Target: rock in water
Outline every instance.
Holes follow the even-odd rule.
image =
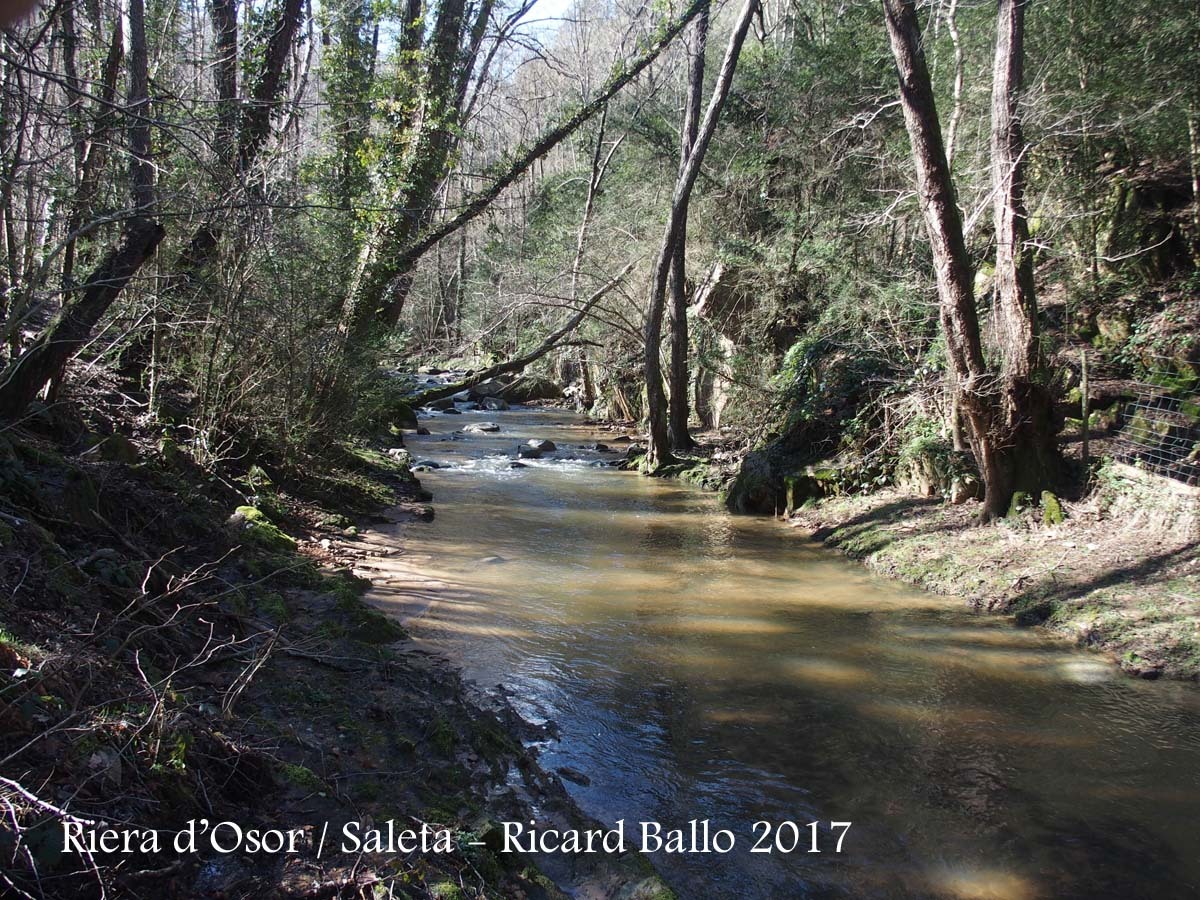
[[[500,426],[492,422],[481,422],[467,425],[462,429],[466,433],[492,433],[500,431]]]
[[[509,405],[505,400],[494,397],[485,397],[479,404],[479,408],[490,411],[505,411],[510,409]]]
[[[541,451],[531,446],[519,446],[516,450],[516,454],[519,459],[540,459],[542,455]]]
[[[508,387],[508,382],[497,378],[492,378],[480,382],[468,388],[467,392],[473,400],[481,400],[491,397],[496,397]]]
[[[547,378],[540,376],[526,376],[516,381],[504,391],[504,397],[511,402],[520,403],[527,403],[539,400],[558,399],[563,398],[563,390],[558,384]]]
[[[527,443],[528,446],[542,453],[555,452],[558,448],[554,442],[546,439],[530,439]]]

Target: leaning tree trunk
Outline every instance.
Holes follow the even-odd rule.
[[[506,374],[521,371],[553,350],[572,332],[581,324],[595,305],[623,280],[633,267],[631,262],[604,285],[592,294],[575,314],[548,336],[535,348],[529,352],[475,372],[461,381],[425,390],[413,396],[411,402],[413,406],[420,406],[445,399],[484,381]]]
[[[437,243],[486,211],[496,199],[547,154],[603,108],[607,102],[644,71],[684,27],[695,17],[705,0],[694,0],[678,17],[656,31],[654,39],[632,59],[620,61],[595,97],[549,128],[503,163],[493,180],[478,193],[464,198],[458,213],[409,237],[397,227],[397,221],[392,219],[379,228],[373,239],[379,249],[364,251],[364,263],[347,291],[342,316],[343,356],[353,356],[362,336],[369,334],[381,321],[382,290],[412,269],[424,254]]]
[[[1028,248],[1028,224],[1024,198],[1024,144],[1018,106],[1022,83],[1024,15],[1027,0],[999,0],[993,86],[991,147],[996,243],[996,275],[998,310],[998,341],[1002,355],[1000,420],[998,427],[1009,491],[1020,490],[1036,493],[1054,484],[1060,471],[1053,397],[1039,345],[1032,251]]]
[[[690,414],[688,393],[689,375],[688,367],[689,341],[687,313],[686,267],[687,218],[689,201],[685,198],[679,231],[672,256],[669,282],[671,298],[670,314],[671,334],[670,401],[669,416],[671,445],[674,450],[685,450],[695,446],[688,429]],[[697,137],[705,67],[705,56],[710,10],[706,5],[699,14],[694,25],[695,43],[692,48],[687,95],[681,132],[680,172],[684,168]]]
[[[153,167],[151,161],[146,41],[143,0],[131,0],[129,8],[130,41],[129,116],[130,181],[134,212],[125,226],[121,243],[109,252],[80,288],[25,351],[13,361],[0,379],[0,417],[11,420],[20,417],[45,385],[60,379],[69,361],[88,339],[95,327],[129,281],[153,253],[164,234],[162,227],[150,218],[154,208]]]
[[[973,274],[946,156],[926,62],[921,47],[921,34],[913,0],[883,0],[885,19],[899,79],[901,105],[910,141],[918,186],[918,194],[930,241],[939,295],[939,315],[960,404],[969,426],[969,438],[985,487],[984,518],[989,518],[1005,509],[1012,492],[993,429],[996,405],[995,380],[985,366],[973,290]]]
[[[672,461],[668,425],[667,399],[664,390],[660,357],[666,291],[669,272],[682,225],[686,217],[689,198],[730,88],[740,52],[751,22],[759,6],[758,0],[746,0],[730,38],[711,98],[690,153],[677,178],[659,256],[653,273],[647,309],[644,339],[644,368],[650,441],[646,460],[648,472]]]

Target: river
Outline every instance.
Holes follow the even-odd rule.
[[[414,456],[448,466],[419,476],[435,496],[437,519],[405,530],[405,560],[446,588],[396,593],[392,601],[419,643],[449,658],[482,687],[503,685],[524,717],[556,723],[561,738],[542,748],[543,765],[583,773],[567,788],[584,810],[608,825],[623,819],[632,838],[643,819],[682,829],[694,818],[736,834],[732,853],[654,854],[653,863],[683,898],[910,897],[986,899],[1200,897],[1200,693],[1194,685],[1143,682],[1124,678],[1110,661],[964,606],[881,579],[771,520],[728,515],[713,494],[597,464],[616,455],[579,448],[610,439],[561,410],[522,410],[429,417],[430,435],[409,442]],[[553,439],[560,451],[514,469],[505,453],[531,437]],[[750,853],[765,820],[786,849],[799,836],[794,852]],[[457,434],[465,425],[486,420],[502,426],[497,434]],[[832,822],[852,822],[838,854]],[[809,852],[814,821],[820,853]]]

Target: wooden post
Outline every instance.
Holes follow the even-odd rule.
[[[1081,430],[1082,439],[1081,448],[1082,463],[1085,469],[1089,461],[1090,411],[1088,366],[1086,350],[1081,350]]]

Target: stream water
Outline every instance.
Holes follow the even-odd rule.
[[[524,410],[430,417],[431,435],[410,442],[413,455],[449,466],[419,476],[436,497],[437,519],[406,529],[409,563],[456,589],[399,593],[394,601],[417,640],[453,660],[485,688],[502,683],[524,717],[555,722],[561,735],[541,751],[545,768],[570,767],[590,781],[566,785],[583,809],[609,826],[623,818],[632,840],[642,820],[658,820],[667,830],[705,819],[737,836],[732,853],[654,854],[653,863],[684,898],[897,897],[998,898],[1179,898],[1200,896],[1200,696],[1194,685],[1130,681],[1105,660],[995,618],[974,615],[955,599],[934,597],[876,577],[772,520],[729,516],[710,493],[600,465],[617,455],[579,449],[606,438],[560,410]],[[514,469],[507,454],[531,437],[552,439],[560,451]],[[792,821],[800,834],[795,852],[751,853],[761,820],[790,846]],[[502,426],[497,434],[455,433],[484,419]],[[852,822],[839,855],[830,821]],[[821,853],[809,853],[814,820]]]

